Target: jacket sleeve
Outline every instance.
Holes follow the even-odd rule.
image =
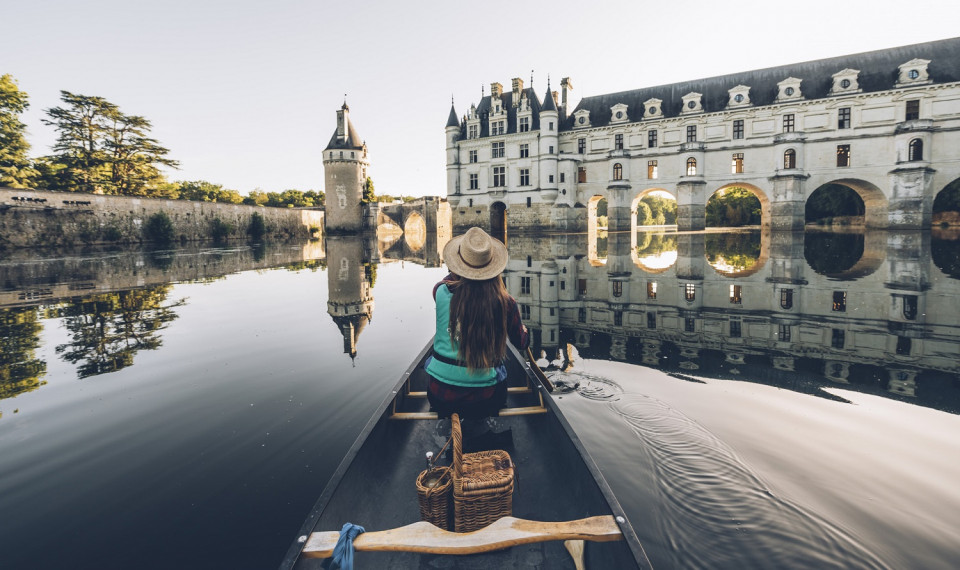
[[[507,329],[509,340],[514,346],[520,350],[525,350],[529,345],[529,335],[522,323],[517,302],[511,296],[507,310]]]

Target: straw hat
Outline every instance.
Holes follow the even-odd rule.
[[[464,234],[450,240],[444,248],[443,254],[446,264],[450,271],[462,277],[473,280],[487,280],[497,276],[505,269],[508,259],[508,253],[505,245],[490,236],[479,227],[472,227]]]

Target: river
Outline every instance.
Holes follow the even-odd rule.
[[[953,568],[960,537],[960,417],[960,241],[931,233],[741,234],[631,234],[510,237],[507,285],[518,301],[548,375],[571,390],[556,396],[628,513],[655,568]],[[0,260],[0,514],[0,568],[275,568],[314,501],[388,387],[433,333],[431,286],[445,274],[436,254],[364,237],[298,244],[148,251],[7,252]]]

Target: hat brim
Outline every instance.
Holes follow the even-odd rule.
[[[490,262],[482,267],[472,267],[465,262],[459,253],[460,246],[466,234],[451,239],[445,246],[443,250],[444,261],[451,272],[464,278],[475,280],[487,280],[499,276],[507,266],[508,254],[506,246],[498,240],[488,236],[490,240],[491,256]]]

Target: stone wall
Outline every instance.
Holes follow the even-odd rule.
[[[189,201],[0,188],[0,249],[6,248],[117,243],[137,243],[145,241],[143,226],[153,214],[164,212],[173,224],[175,238],[183,242],[211,239],[216,219],[230,226],[231,230],[225,239],[246,240],[253,214],[258,213],[264,218],[268,238],[305,240],[318,236],[323,227],[324,211],[291,209]]]

